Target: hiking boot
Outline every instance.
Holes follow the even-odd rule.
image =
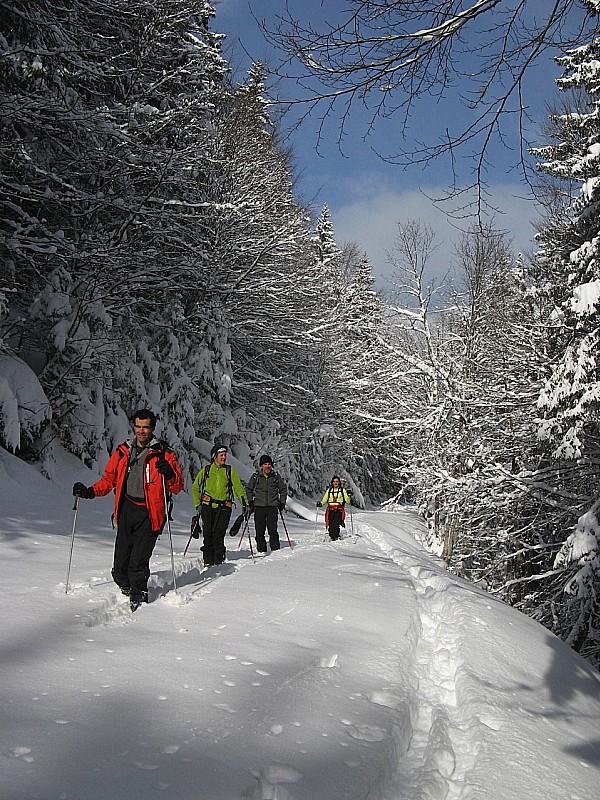
[[[148,593],[146,592],[139,595],[131,596],[130,601],[130,608],[133,613],[144,603],[148,603]]]
[[[127,597],[130,597],[131,593],[131,588],[128,586],[119,586],[119,588],[122,594]]]

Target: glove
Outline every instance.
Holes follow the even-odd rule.
[[[166,459],[163,454],[163,456],[159,457],[156,463],[157,470],[164,478],[168,480],[174,477],[175,474],[174,471]]]
[[[191,520],[191,537],[195,539],[199,539],[200,534],[199,515],[194,515]]]
[[[246,521],[250,518],[251,513],[250,506],[246,504],[244,504],[242,509],[244,518],[245,522]]]
[[[254,513],[255,505],[254,507],[254,502],[250,502],[248,508],[249,506],[249,513],[252,514]]]
[[[322,507],[322,502],[318,501],[316,504],[317,509]]]
[[[95,499],[95,493],[92,487],[86,487],[82,482],[76,482],[73,487],[73,495],[85,499]]]
[[[278,509],[281,513],[285,508],[285,503],[279,503],[278,505]]]

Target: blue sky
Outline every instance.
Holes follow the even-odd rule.
[[[380,288],[385,288],[391,270],[386,253],[393,250],[398,220],[419,219],[430,224],[436,233],[437,248],[431,272],[441,276],[451,264],[454,246],[460,235],[456,228],[467,223],[450,223],[441,209],[427,198],[443,196],[449,186],[450,170],[447,161],[431,162],[426,169],[418,165],[406,169],[384,162],[373,150],[393,150],[394,137],[404,136],[397,118],[378,126],[375,133],[364,139],[365,117],[358,112],[352,116],[341,154],[337,140],[339,131],[335,123],[328,124],[317,153],[317,119],[310,119],[288,135],[301,179],[299,187],[303,197],[313,201],[318,208],[325,202],[330,208],[338,244],[354,240],[369,256]],[[537,217],[536,207],[527,191],[510,165],[513,154],[505,148],[497,147],[492,153],[489,189],[494,203],[502,213],[493,220],[496,227],[507,230],[512,238],[515,252],[533,249],[533,222]],[[225,52],[236,75],[241,78],[253,59],[272,65],[277,57],[250,11],[249,0],[221,0],[215,5],[216,15],[211,28],[228,36]],[[545,104],[556,95],[554,80],[561,75],[559,65],[549,61],[534,70],[531,77],[534,88],[528,100],[536,105],[534,113],[541,123],[546,119]],[[345,6],[344,0],[289,0],[291,12],[311,21],[315,28],[326,15],[331,19]],[[415,126],[434,129],[452,123],[452,116],[462,112],[455,104],[435,105],[430,101],[422,105]],[[252,3],[253,15],[272,28],[285,5],[284,0],[262,0]],[[292,96],[297,86],[283,83],[277,88],[281,94]]]

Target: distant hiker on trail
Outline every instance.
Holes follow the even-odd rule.
[[[250,509],[250,513],[254,513],[254,518],[257,552],[267,552],[265,532],[268,529],[271,552],[280,549],[280,542],[278,532],[278,514],[284,511],[287,495],[287,487],[285,482],[279,474],[273,470],[273,462],[271,457],[267,455],[261,455],[259,463],[259,470],[252,475],[246,486]]]
[[[117,527],[112,574],[114,580],[123,594],[130,597],[131,611],[137,610],[141,604],[148,601],[148,580],[150,576],[149,562],[157,540],[166,522],[168,510],[165,506],[165,495],[179,494],[184,485],[183,476],[174,451],[165,444],[154,437],[157,416],[148,409],[139,409],[132,415],[134,438],[119,445],[109,460],[102,478],[90,487],[78,482],[73,485],[73,495],[86,499],[107,495],[111,490],[115,490],[114,519]]]
[[[350,496],[348,491],[342,487],[339,476],[334,475],[328,488],[325,492],[322,500],[315,504],[319,508],[326,504],[325,521],[325,525],[332,541],[340,539],[340,526],[345,527],[345,507],[346,503],[350,503]]]
[[[194,504],[201,517],[204,542],[202,548],[204,566],[208,567],[224,563],[226,554],[224,539],[232,511],[234,491],[246,516],[249,516],[248,504],[242,483],[235,469],[226,463],[227,447],[215,443],[211,451],[211,463],[200,470],[192,485],[192,496]]]

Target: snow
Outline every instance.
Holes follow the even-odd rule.
[[[17,449],[22,443],[22,434],[31,435],[38,431],[43,422],[51,418],[50,404],[35,373],[20,359],[0,353],[0,437],[11,450]]]
[[[110,526],[111,498],[79,502],[74,541],[71,483],[94,479],[75,458],[63,454],[53,484],[32,467],[0,449],[2,573],[0,584],[3,617],[0,797],[12,800],[103,800],[120,797],[169,798],[173,800],[350,800],[357,798],[388,800],[513,800],[593,800],[600,785],[600,678],[589,665],[540,625],[444,570],[442,563],[416,543],[423,524],[411,508],[391,512],[354,510],[340,543],[325,540],[322,514],[311,503],[290,499],[285,521],[294,547],[290,548],[282,528],[282,550],[253,561],[246,539],[228,538],[228,560],[224,566],[201,572],[196,541],[183,559],[193,506],[186,494],[176,497],[172,527],[177,591],[173,584],[168,534],[163,534],[153,556],[149,603],[133,615],[109,578],[114,534]],[[68,594],[65,590],[71,541],[73,548]]]
[[[571,303],[573,311],[578,315],[589,314],[594,312],[600,298],[600,280],[595,280],[581,285],[574,288],[573,293],[573,297]]]

